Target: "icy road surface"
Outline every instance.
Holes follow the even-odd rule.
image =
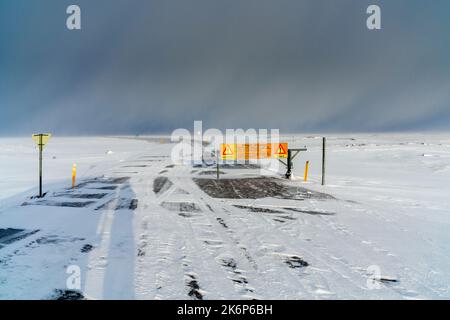
[[[223,167],[220,181],[215,180],[214,168],[197,168],[187,165],[173,165],[169,155],[173,146],[157,136],[142,140],[109,138],[53,138],[47,146],[44,155],[45,198],[31,198],[36,193],[37,153],[30,138],[3,139],[0,157],[0,299],[341,299],[450,299],[450,135],[411,135],[329,136],[327,187],[320,186],[320,137],[292,136],[283,138],[293,147],[307,147],[309,151],[296,158],[294,175],[301,177],[305,160],[311,160],[310,181],[306,184],[300,179],[290,181],[277,177],[261,177],[259,170],[251,167]],[[72,162],[78,165],[77,189],[70,189]]]

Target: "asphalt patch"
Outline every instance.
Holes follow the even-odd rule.
[[[230,228],[228,226],[222,218],[218,217],[216,219],[220,225],[226,229]]]
[[[12,243],[23,239],[40,231],[41,230],[31,230],[19,229],[11,228],[7,228],[5,229],[0,229],[0,249],[7,245]]]
[[[283,208],[283,209],[296,212],[312,215],[334,215],[336,214],[332,212],[318,211],[310,210],[306,210],[294,208],[285,207],[287,208]]]
[[[188,212],[200,212],[202,211],[199,206],[195,203],[189,202],[167,202],[165,201],[161,203],[162,207],[167,209],[171,211]]]
[[[158,195],[168,190],[173,184],[167,177],[159,176],[161,177],[157,177],[153,182],[153,189],[154,193]]]
[[[55,197],[65,197],[79,199],[101,199],[108,195],[107,193],[87,194],[89,193],[83,194],[63,194],[65,193],[61,194],[55,195]]]
[[[335,198],[330,195],[309,190],[301,187],[295,187],[286,185],[280,181],[280,179],[265,177],[260,177],[256,178],[228,179],[222,179],[194,178],[193,180],[199,187],[201,189],[210,196],[215,198],[238,199],[256,199],[269,197],[294,200],[316,199],[318,200],[333,199]]]
[[[46,236],[36,239],[35,243],[42,245],[55,244],[71,242],[70,243],[77,241],[82,241],[86,240],[84,238],[70,237],[62,237],[54,235],[48,235],[50,236]]]
[[[23,206],[38,205],[47,206],[64,207],[77,208],[83,208],[95,203],[94,201],[76,202],[65,202],[49,201],[43,200],[41,201],[29,202],[25,202],[21,205]]]
[[[303,268],[309,266],[309,263],[302,259],[301,257],[297,256],[289,256],[285,261],[285,262],[289,267],[294,269]]]
[[[237,268],[237,264],[235,260],[231,258],[226,258],[228,259],[222,259],[222,265],[232,269],[232,270],[236,270]]]
[[[284,213],[281,211],[260,207],[247,206],[239,205],[232,205],[235,207],[241,209],[245,209],[255,213]]]
[[[377,280],[383,283],[390,284],[396,283],[399,282],[398,280],[394,278],[382,277],[378,279],[374,279]]]
[[[186,212],[179,212],[178,215],[185,218],[190,218],[198,215],[192,213]]]
[[[215,170],[205,170],[207,171],[202,171],[197,174],[199,175],[217,175],[217,171]],[[225,172],[221,171],[219,171],[219,174],[222,175],[226,174]]]
[[[116,190],[117,188],[117,186],[105,186],[103,187],[99,187],[93,189],[100,190]]]
[[[203,300],[203,296],[201,292],[200,291],[200,287],[198,282],[195,276],[190,274],[185,275],[188,277],[187,284],[186,284],[188,288],[188,296],[197,300]]]
[[[79,188],[85,187],[94,184],[108,184],[115,185],[128,183],[131,177],[125,176],[121,177],[108,178],[100,177],[84,181],[77,185],[76,187]]]
[[[132,199],[121,198],[117,199],[112,199],[94,209],[97,210],[127,210],[133,210],[137,209],[138,205],[138,199]]]
[[[237,265],[236,261],[232,258],[226,258],[222,259],[222,265],[225,267],[230,269],[233,273],[233,278],[230,279],[235,283],[242,285],[245,287],[248,283],[248,281],[246,277],[242,275],[241,271],[239,271]],[[246,288],[246,291],[251,292],[253,292],[253,290]]]
[[[289,215],[278,215],[277,218],[285,220],[283,221],[286,222],[286,220],[290,220],[293,221],[297,220],[297,219]]]
[[[128,183],[130,179],[130,177],[117,177],[115,178],[111,178],[104,180],[104,183],[111,184],[121,184]]]
[[[87,244],[83,246],[80,251],[83,253],[87,253],[91,251],[93,248],[93,246],[89,244]]]
[[[80,292],[75,290],[59,289],[55,289],[55,290],[50,299],[53,300],[83,300],[85,299],[84,295]]]

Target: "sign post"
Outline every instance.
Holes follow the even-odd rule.
[[[326,139],[327,138],[323,137],[322,142],[322,185],[325,185],[325,180],[326,162]]]
[[[216,153],[216,167],[217,173],[216,171],[217,176],[217,180],[219,180],[219,173],[220,175],[219,166],[219,150],[217,150]]]
[[[51,136],[51,134],[33,134],[32,137],[33,141],[38,145],[39,151],[39,195],[40,199],[43,195],[42,188],[42,155],[43,149],[46,143],[47,143]]]
[[[287,171],[285,175],[285,176],[287,179],[291,179],[293,166],[293,159],[302,151],[307,151],[306,146],[305,148],[289,149],[288,150],[286,163],[282,162],[287,167]]]

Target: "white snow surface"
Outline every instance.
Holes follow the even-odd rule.
[[[245,199],[212,198],[198,187],[193,178],[216,178],[201,173],[215,168],[195,168],[189,165],[172,165],[170,154],[174,145],[159,137],[132,139],[106,137],[52,138],[44,150],[44,189],[47,194],[42,200],[30,198],[37,193],[37,167],[38,153],[31,138],[2,138],[0,156],[0,230],[19,229],[27,236],[10,241],[0,233],[0,299],[53,299],[56,291],[67,289],[72,276],[69,265],[80,269],[80,292],[88,299],[450,299],[450,134],[355,134],[328,136],[326,186],[321,186],[321,137],[302,135],[283,136],[290,148],[307,146],[308,151],[300,154],[294,161],[294,180],[283,179],[281,166],[276,180],[291,187],[302,187],[331,195],[336,199],[289,200],[277,198]],[[259,177],[259,169],[224,169],[221,179]],[[77,189],[70,190],[72,163],[78,164]],[[154,193],[154,179],[165,176],[170,182]],[[303,170],[306,159],[310,161],[309,182],[303,182]],[[71,198],[98,193],[106,193],[102,199]],[[59,206],[55,204],[91,202],[83,207]],[[279,212],[253,212],[241,206],[270,210]],[[117,183],[114,178],[129,177],[128,181]],[[306,261],[308,265],[299,265],[298,260]]]

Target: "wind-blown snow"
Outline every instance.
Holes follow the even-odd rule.
[[[158,138],[144,139],[94,138],[53,138],[46,147],[44,155],[44,188],[48,195],[42,199],[31,198],[37,192],[37,152],[30,138],[2,139],[0,162],[0,299],[28,298],[33,299],[71,298],[106,299],[407,299],[450,299],[450,203],[448,199],[450,171],[450,135],[404,135],[344,135],[328,137],[326,186],[320,186],[321,138],[312,136],[284,136],[291,148],[306,146],[309,150],[294,160],[294,180],[288,182],[281,177],[282,169],[271,188],[282,185],[293,194],[285,199],[280,195],[256,199],[238,197],[214,198],[199,187],[198,179],[216,179],[211,168],[196,168],[186,165],[171,165],[170,152],[173,146]],[[236,169],[224,167],[220,179],[246,178],[248,183],[260,175],[257,169]],[[81,271],[81,290],[67,291],[68,266],[78,266]],[[78,166],[78,188],[70,190],[72,163]],[[306,160],[310,160],[310,180],[303,183],[303,168]],[[331,195],[326,197],[317,196],[313,191]]]

